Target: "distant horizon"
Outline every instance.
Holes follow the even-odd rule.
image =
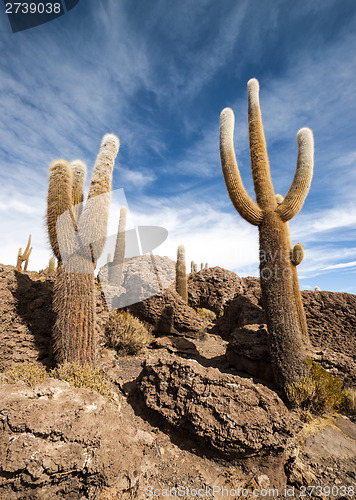
[[[0,42],[3,56],[0,65],[0,209],[2,240],[0,259],[5,265],[16,265],[17,249],[24,248],[31,232],[33,249],[28,269],[45,269],[51,254],[44,221],[49,165],[56,158],[81,159],[89,166],[86,190],[103,134],[110,132],[118,135],[121,144],[113,174],[113,191],[123,188],[130,212],[130,226],[160,226],[168,230],[168,239],[154,251],[175,260],[178,244],[185,244],[188,264],[192,260],[233,271],[242,276],[259,274],[258,229],[243,220],[233,207],[224,184],[219,155],[219,114],[226,107],[232,107],[236,117],[235,148],[242,179],[250,195],[254,195],[250,165],[247,119],[247,81],[254,76],[259,80],[261,108],[275,192],[285,195],[293,179],[297,158],[296,134],[301,127],[312,128],[315,142],[315,165],[311,189],[301,210],[290,223],[293,244],[300,242],[305,248],[305,258],[297,268],[301,288],[356,293],[356,65],[352,63],[356,49],[356,2],[352,0],[324,0],[295,4],[283,0],[252,3],[247,0],[165,2],[139,3],[114,0],[85,0],[61,17],[32,29],[12,34],[6,14],[0,12]],[[115,235],[121,202],[114,195],[107,235]]]

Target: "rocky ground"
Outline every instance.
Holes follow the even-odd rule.
[[[216,313],[218,319],[212,323],[181,302],[172,289],[130,306],[130,310],[147,323],[157,336],[155,342],[144,355],[123,358],[104,346],[103,329],[108,314],[100,286],[97,287],[97,330],[100,340],[99,364],[114,384],[116,397],[110,402],[92,391],[71,388],[66,382],[50,379],[31,389],[22,382],[0,385],[0,498],[125,499],[163,498],[175,495],[187,499],[198,495],[202,498],[225,498],[262,496],[297,497],[351,498],[355,496],[356,462],[356,425],[348,416],[330,415],[303,425],[297,414],[287,408],[273,385],[266,343],[265,323],[258,280],[254,278],[242,278],[220,268],[211,268],[189,276],[189,301],[191,305],[210,309]],[[12,362],[39,361],[52,367],[50,331],[53,320],[51,306],[53,278],[34,272],[19,273],[11,266],[0,265],[0,370],[6,369]],[[348,385],[355,386],[355,364],[356,296],[329,292],[302,292],[310,334],[310,353]],[[156,279],[147,266],[131,263],[124,272],[125,294],[129,288],[130,273],[142,282]],[[170,280],[175,267],[165,259],[162,273]]]

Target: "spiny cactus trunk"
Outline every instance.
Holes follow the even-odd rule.
[[[262,293],[269,334],[268,338],[276,382],[285,387],[293,382],[298,378],[304,376],[308,373],[308,368],[305,362],[305,357],[297,305],[291,298],[294,294],[293,266],[291,262],[288,241],[288,236],[285,225],[275,212],[266,213],[263,222],[259,225],[260,243],[260,273]]]
[[[95,285],[93,271],[93,264],[80,256],[76,256],[76,266],[82,271],[86,269],[88,272],[69,272],[64,268],[63,264],[59,262],[55,278],[53,307],[57,316],[53,330],[53,346],[55,358],[58,363],[71,362],[82,364],[86,363],[95,364],[96,357],[95,346]]]

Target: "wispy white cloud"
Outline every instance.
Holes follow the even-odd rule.
[[[323,267],[323,271],[328,270],[335,269],[348,268],[353,267],[351,268],[356,268],[356,261],[352,261],[352,262],[341,263],[328,266],[327,265],[324,269]]]

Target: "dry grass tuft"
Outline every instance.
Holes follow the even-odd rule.
[[[125,311],[120,311],[116,309],[110,313],[108,320],[105,327],[108,346],[114,348],[121,356],[130,355],[136,355],[141,353],[153,342],[154,337],[140,321],[129,313]]]
[[[308,358],[308,363],[310,371],[309,375],[300,379],[286,388],[286,393],[288,398],[292,405],[297,407],[304,411],[307,411],[316,414],[321,414],[326,411],[339,410],[344,399],[344,393],[341,380],[327,372],[322,366]]]
[[[68,382],[72,387],[79,388],[85,388],[96,392],[108,399],[111,399],[114,395],[112,383],[108,379],[103,371],[88,364],[81,365],[74,363],[64,363],[55,368],[50,372],[52,377]]]
[[[25,362],[23,363],[13,364],[9,369],[5,370],[2,374],[3,381],[6,383],[13,384],[19,381],[25,382],[28,386],[33,387],[38,384],[49,378],[50,376],[45,367],[45,366],[37,362]]]

